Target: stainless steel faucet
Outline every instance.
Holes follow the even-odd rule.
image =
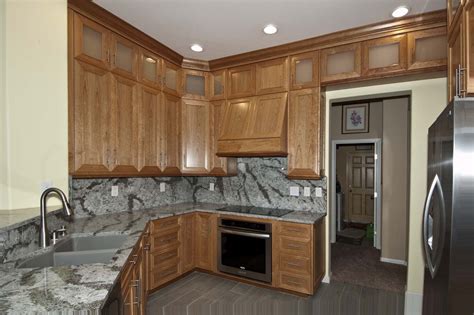
[[[62,203],[63,209],[63,214],[67,216],[72,216],[72,209],[63,191],[57,188],[48,188],[42,193],[40,201],[40,214],[41,218],[40,225],[40,244],[41,248],[46,248],[50,243],[50,239],[49,232],[47,228],[46,220],[47,206],[47,201],[49,193],[56,193],[59,197]]]

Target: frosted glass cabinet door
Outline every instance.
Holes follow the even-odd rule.
[[[226,70],[219,70],[221,71],[216,71],[211,73],[210,78],[210,87],[209,85],[210,92],[210,96],[211,100],[218,100],[225,99],[225,88]]]
[[[140,61],[139,73],[140,81],[152,87],[156,88],[160,87],[161,83],[161,59],[155,55],[147,51],[142,49],[140,55],[139,63]]]
[[[362,75],[372,75],[397,72],[405,70],[407,66],[407,44],[406,35],[398,35],[396,36],[386,37],[363,42],[362,47]]]
[[[112,66],[112,71],[113,71],[123,76],[133,79],[137,79],[137,72],[138,46],[127,40],[114,34],[112,42],[112,56],[111,60]]]
[[[188,70],[184,70],[183,79],[184,77],[183,84],[184,82],[183,91],[183,97],[191,98],[196,99],[207,99],[208,91],[207,84],[208,86],[208,74],[204,72],[200,71]]]
[[[307,53],[296,55],[291,57],[291,89],[300,89],[302,88],[318,86],[319,82],[319,51]]]
[[[321,82],[335,81],[360,77],[361,73],[361,47],[359,43],[346,45],[325,49],[321,51],[320,56]]]
[[[173,95],[179,96],[179,90],[180,74],[179,67],[175,65],[165,61],[163,63],[162,73],[164,77],[163,88],[163,90]]]
[[[446,32],[446,28],[435,28],[437,29],[432,29],[414,32],[408,34],[408,69],[416,69],[443,66],[447,65],[447,45],[448,47]]]
[[[74,13],[74,57],[100,67],[105,68],[109,68],[110,54],[108,44],[110,33],[107,29],[92,21],[78,14]]]

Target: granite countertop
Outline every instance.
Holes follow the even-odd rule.
[[[69,235],[79,236],[121,234],[129,235],[126,241],[113,257],[109,263],[27,269],[16,268],[17,264],[23,259],[35,256],[49,249],[38,250],[16,260],[8,261],[0,265],[0,314],[12,314],[45,313],[51,311],[66,311],[77,310],[98,311],[106,300],[109,291],[113,288],[121,269],[141,234],[147,222],[151,220],[197,211],[212,212],[252,217],[269,218],[268,216],[222,212],[217,211],[225,205],[219,204],[183,203],[139,211],[113,213],[92,217],[76,218],[67,226]],[[301,211],[296,211],[279,218],[271,217],[276,220],[304,223],[315,223],[327,214]]]

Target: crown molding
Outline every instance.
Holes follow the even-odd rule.
[[[210,62],[201,60],[195,59],[183,58],[183,60],[181,66],[182,68],[187,69],[203,71],[210,71],[209,63]]]

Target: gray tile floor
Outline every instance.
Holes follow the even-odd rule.
[[[311,314],[332,315],[369,315],[373,314],[382,315],[403,314],[404,302],[404,297],[402,293],[387,291],[350,284],[333,282],[329,284],[322,284],[314,296],[305,298],[268,289],[253,286],[226,279],[216,276],[198,272],[194,272],[184,278],[161,289],[149,297],[147,308],[147,315],[205,315],[209,314],[236,315],[263,315],[267,314],[284,315],[307,315]]]

